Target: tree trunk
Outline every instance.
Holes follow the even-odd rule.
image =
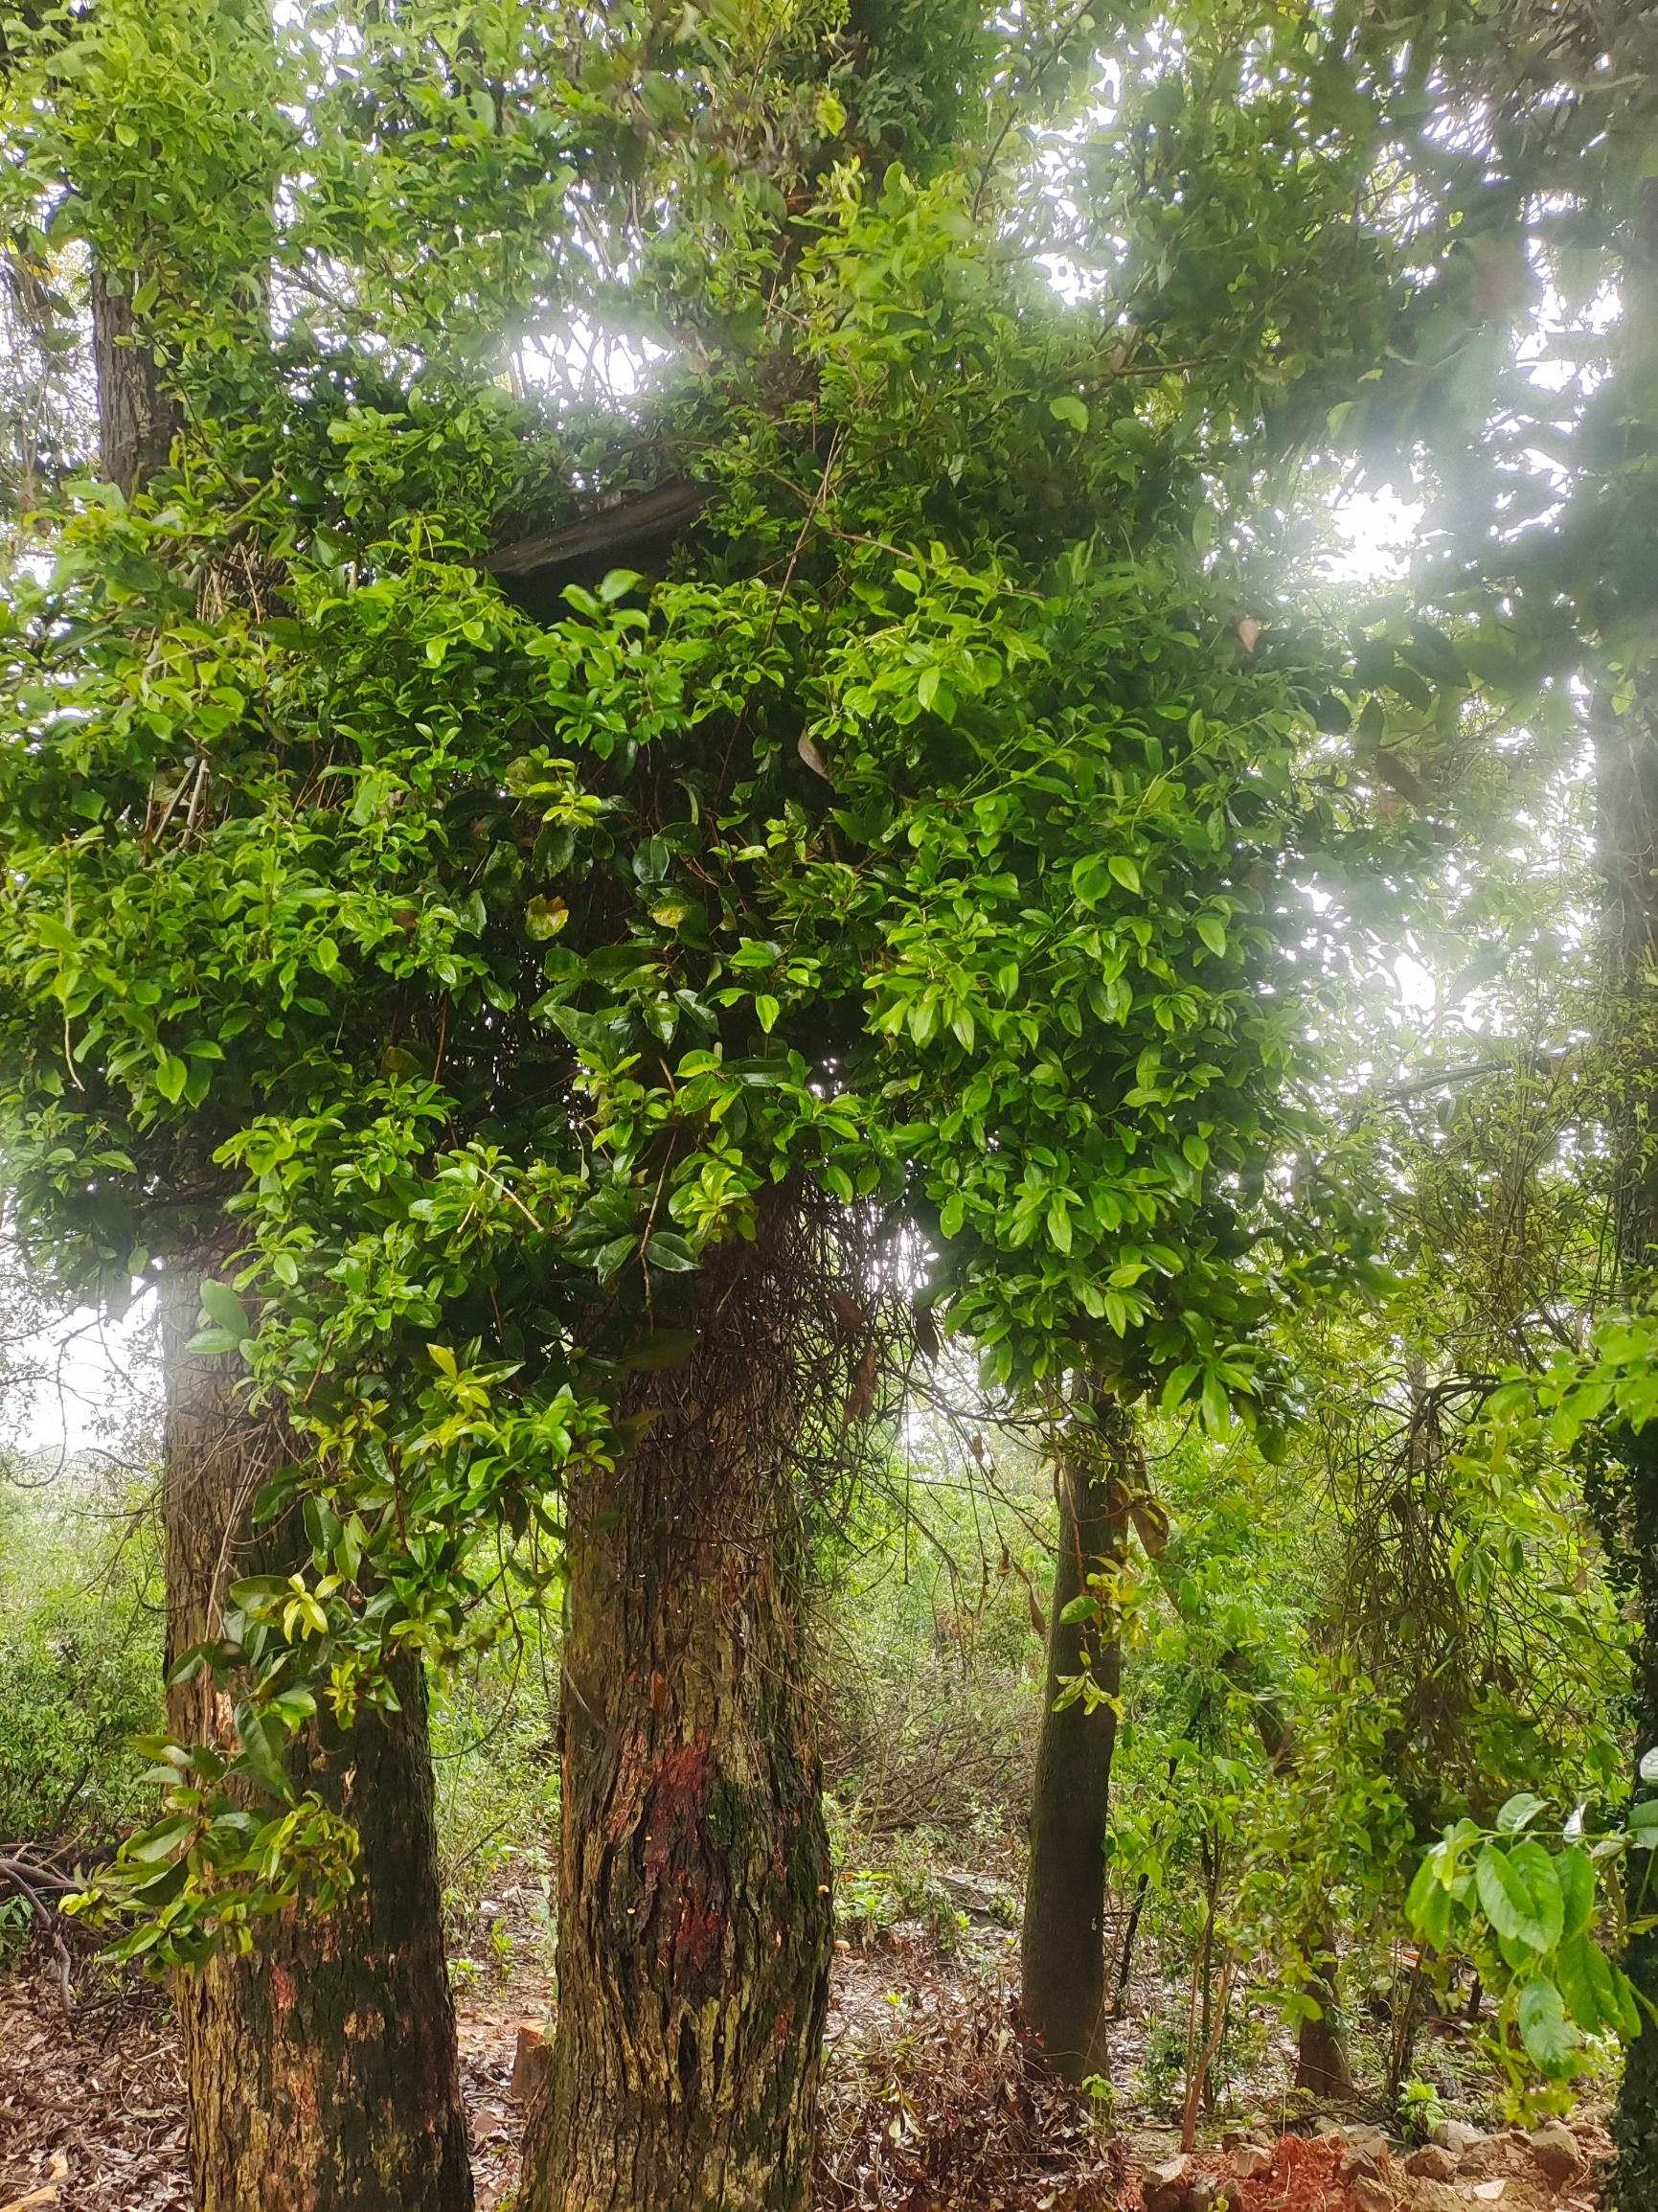
[[[327,1917],[288,1911],[259,1928],[251,1955],[219,1954],[197,1973],[176,1977],[198,2203],[202,2212],[468,2212],[472,2197],[466,2115],[459,2094],[456,2030],[443,1956],[423,1674],[412,1664],[397,1675],[400,1714],[367,1713],[349,1730],[326,1719],[313,1725],[289,1758],[294,1780],[352,1818],[362,1839],[354,1884]],[[250,1516],[256,1493],[288,1456],[279,1425],[245,1414],[234,1393],[239,1362],[191,1356],[184,1347],[195,1325],[200,1274],[184,1266],[164,1279],[162,1323],[167,1398],[163,1486],[170,1655],[217,1631],[226,1585],[248,1572],[290,1572],[306,1549],[287,1525],[254,1533]],[[206,1673],[169,1694],[170,1725],[183,1740],[224,1744],[232,1724]]]
[[[100,417],[100,465],[104,480],[118,486],[128,499],[149,475],[168,465],[179,422],[176,404],[163,387],[154,354],[135,338],[130,294],[111,294],[104,273],[95,266],[91,281],[94,353]]]
[[[1314,1935],[1308,1946],[1311,1972],[1307,1985],[1308,1994],[1321,2008],[1319,2018],[1303,2018],[1298,2034],[1298,2061],[1294,2087],[1323,2097],[1351,2098],[1354,2089],[1339,2009],[1334,1927],[1328,1922]]]
[[[1097,1410],[1098,1428],[1074,1427],[1056,1474],[1060,1516],[1048,1639],[1044,1706],[1034,1772],[1022,1950],[1022,2003],[1027,2021],[1062,2079],[1079,2084],[1103,2064],[1105,1834],[1117,1715],[1109,1701],[1089,1712],[1081,1700],[1056,1711],[1064,1679],[1089,1671],[1102,1689],[1115,1698],[1121,1679],[1121,1640],[1114,1622],[1065,1622],[1064,1610],[1088,1588],[1088,1577],[1111,1570],[1121,1560],[1123,1539],[1119,1471],[1133,1448],[1132,1421],[1122,1409],[1104,1402]]]
[[[639,1377],[624,1410],[649,1425],[614,1471],[589,1473],[572,1503],[561,1722],[563,1797],[557,2019],[546,2090],[526,2141],[522,2212],[800,2212],[809,2199],[820,2053],[832,1946],[830,1870],[800,1633],[805,1539],[793,1472],[800,1367],[795,1326],[808,1266],[790,1253],[789,1209],[781,1206],[754,1243],[716,1251],[688,1289],[699,1341],[688,1364]]]

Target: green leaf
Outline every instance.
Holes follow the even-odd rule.
[[[629,569],[618,568],[606,572],[598,587],[598,597],[602,604],[610,605],[633,591],[642,581],[640,574]]]
[[[761,993],[756,996],[754,1003],[756,1015],[763,1032],[769,1035],[777,1022],[781,1012],[780,1002],[772,994]]]
[[[253,1336],[255,1330],[239,1298],[229,1285],[213,1279],[203,1279],[199,1287],[200,1321],[229,1335],[233,1343],[238,1343]]]
[[[646,1258],[651,1266],[668,1272],[692,1272],[699,1266],[696,1257],[684,1238],[673,1233],[658,1232],[650,1238],[646,1246]]]
[[[1588,1854],[1579,1846],[1571,1846],[1556,1857],[1555,1866],[1562,1900],[1563,1919],[1560,1941],[1565,1944],[1579,1936],[1589,1926],[1594,1914],[1596,1892],[1596,1876]]]
[[[1413,1912],[1413,1923],[1424,1938],[1438,1950],[1446,1948],[1455,1907],[1455,1901],[1451,1892],[1442,1882],[1436,1880],[1429,1884],[1420,1908]]]
[[[1520,1833],[1545,1807],[1544,1801],[1531,1792],[1522,1791],[1509,1798],[1497,1813],[1494,1825],[1499,1834],[1511,1835]]]
[[[1551,1950],[1560,1941],[1564,1913],[1564,1901],[1555,1859],[1540,1842],[1528,1838],[1510,1850],[1510,1862],[1525,1883],[1532,1900],[1532,1918],[1543,1938],[1534,1948]]]
[[[1196,919],[1195,926],[1198,936],[1210,951],[1217,957],[1224,956],[1227,945],[1227,932],[1224,923],[1215,916],[1201,916]]]
[[[1050,400],[1050,414],[1055,420],[1067,423],[1080,433],[1086,433],[1089,427],[1090,418],[1087,406],[1080,399],[1071,395],[1063,395]]]
[[[1576,2068],[1582,2037],[1567,2019],[1560,1991],[1550,1980],[1536,1979],[1524,1984],[1518,2000],[1517,2018],[1524,2044],[1534,2064],[1547,2077],[1556,2079],[1570,2075]]]
[[[525,931],[533,941],[547,941],[563,930],[570,917],[566,903],[561,898],[536,897],[529,901],[525,913]]]
[[[165,1051],[159,1058],[155,1079],[156,1088],[169,1103],[177,1104],[184,1092],[190,1074],[188,1063],[184,1059]]]
[[[1476,1888],[1481,1905],[1497,1935],[1539,1952],[1550,1949],[1558,1936],[1563,1915],[1559,1886],[1546,1854],[1536,1844],[1523,1845],[1511,1854],[1493,1842],[1486,1844],[1475,1864]],[[1546,1870],[1546,1881],[1536,1875],[1533,1863],[1521,1864],[1521,1853],[1534,1853]],[[1533,1878],[1542,1897],[1533,1894]]]
[[[267,1794],[288,1804],[293,1800],[293,1788],[282,1767],[283,1732],[278,1722],[257,1714],[251,1706],[243,1702],[237,1707],[237,1733],[241,1745],[241,1755],[233,1765],[233,1771],[245,1771]]]
[[[1139,869],[1135,861],[1126,855],[1116,855],[1109,856],[1106,863],[1110,876],[1121,885],[1132,893],[1139,893],[1141,889],[1141,878]]]
[[[1618,2026],[1620,2012],[1611,1968],[1597,1945],[1585,1934],[1579,1934],[1562,1943],[1556,1958],[1556,1978],[1574,2019],[1588,2034],[1598,2034],[1605,2026]]]

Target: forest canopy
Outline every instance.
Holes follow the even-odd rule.
[[[471,2201],[444,1958],[428,1706],[528,1639],[557,1670],[557,2022],[526,2148],[522,2207],[798,2206],[809,2191],[836,1900],[814,1622],[852,1557],[909,1530],[917,1422],[953,1433],[1010,1437],[1054,1489],[1028,1590],[1044,1641],[1024,1851],[1023,2019],[1061,2080],[1102,2080],[1107,1884],[1162,1878],[1176,1831],[1152,1803],[1186,1763],[1206,1804],[1182,2131],[1189,2148],[1236,1976],[1261,1960],[1313,2089],[1351,2090],[1340,1984],[1383,1927],[1417,1949],[1383,2095],[1397,2116],[1420,1988],[1477,1973],[1510,2109],[1534,2119],[1624,2049],[1619,2202],[1658,2188],[1651,1860],[1658,1527],[1651,1136],[1658,216],[1649,14],[1518,1],[984,13],[959,6],[309,7],[93,0],[4,24],[5,586],[0,631],[0,1170],[8,1253],[49,1299],[157,1311],[164,1404],[153,1457],[167,1710],[140,1740],[164,1797],[154,1819],[109,1813],[73,1912],[175,1989],[203,2205]],[[1415,544],[1364,582],[1331,558],[1344,515],[1408,513]]]

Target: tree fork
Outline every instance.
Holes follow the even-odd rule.
[[[1105,1831],[1117,1719],[1113,1702],[1121,1680],[1121,1641],[1114,1623],[1067,1621],[1064,1613],[1094,1578],[1117,1567],[1123,1552],[1122,1471],[1136,1450],[1133,1419],[1114,1402],[1101,1402],[1092,1426],[1072,1424],[1056,1468],[1059,1523],[1048,1639],[1044,1704],[1033,1789],[1030,1859],[1023,1927],[1021,1996],[1026,2020],[1062,2079],[1078,2084],[1102,2066],[1106,1972],[1104,1948]],[[1081,1699],[1056,1709],[1065,1681],[1088,1671],[1108,1699],[1090,1711]]]
[[[646,1426],[639,1446],[611,1471],[595,1471],[573,1500],[562,1709],[563,1836],[557,2018],[547,2088],[526,2142],[523,2212],[801,2212],[809,2200],[820,2057],[832,1944],[830,1869],[800,1630],[805,1542],[791,1461],[799,1359],[791,1339],[800,1293],[785,1221],[774,1217],[757,1243],[710,1253],[693,1288],[698,1349],[684,1367],[641,1378],[623,1410]]]
[[[198,1972],[177,1975],[175,1993],[184,2041],[193,2155],[199,2212],[470,2212],[472,2194],[466,2116],[459,2090],[456,2027],[444,1963],[423,1673],[413,1663],[396,1673],[400,1712],[365,1710],[350,1729],[324,1715],[294,1746],[288,1767],[298,1789],[314,1789],[359,1830],[355,1883],[326,1917],[290,1909],[258,1928],[251,1954],[222,1951]],[[163,1480],[169,1656],[218,1631],[226,1585],[240,1574],[291,1570],[302,1549],[287,1529],[252,1530],[254,1496],[288,1455],[280,1428],[244,1411],[236,1393],[238,1364],[187,1352],[198,1307],[200,1272],[182,1266],[163,1278],[162,1320],[166,1406]],[[208,1673],[169,1692],[169,1723],[182,1740],[224,1745],[231,1723]]]

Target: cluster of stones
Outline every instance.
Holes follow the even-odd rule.
[[[1357,2212],[1468,2212],[1504,2196],[1511,2179],[1541,2182],[1551,2198],[1589,2175],[1591,2158],[1583,2144],[1565,2124],[1554,2120],[1529,2132],[1513,2129],[1494,2136],[1451,2119],[1438,2126],[1431,2141],[1399,2158],[1379,2128],[1320,2120],[1312,2132],[1341,2142],[1339,2177]],[[1223,2139],[1224,2161],[1218,2170],[1182,2155],[1145,2168],[1141,2177],[1145,2212],[1216,2212],[1216,2207],[1241,2202],[1242,2184],[1264,2178],[1275,2161],[1272,2144],[1236,2133]]]

